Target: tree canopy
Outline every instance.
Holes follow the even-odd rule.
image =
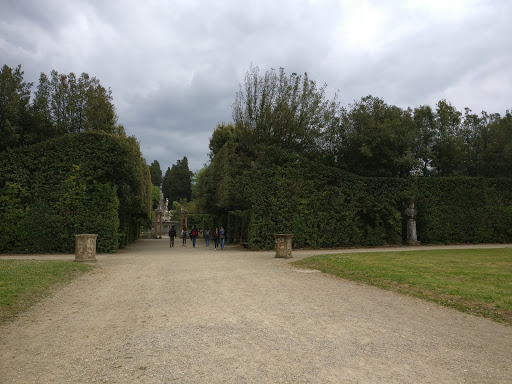
[[[170,204],[175,201],[179,201],[183,199],[190,201],[192,196],[192,192],[191,179],[193,174],[189,169],[187,156],[180,160],[178,160],[172,167],[167,169],[162,182],[162,190],[164,197],[168,199]]]
[[[31,101],[31,89],[34,84],[25,82],[23,78],[24,74],[20,65],[14,69],[4,65],[0,73],[0,151],[39,142],[69,133],[88,132],[104,132],[120,136],[125,136],[124,127],[118,121],[113,102],[112,91],[102,86],[97,78],[84,73],[78,77],[73,73],[61,74],[54,70],[48,75],[41,73],[38,86]]]
[[[151,179],[152,185],[158,187],[159,189],[162,183],[162,173],[159,162],[156,159],[150,166]]]
[[[447,100],[440,100],[435,106],[421,105],[412,109],[388,104],[382,99],[368,94],[344,108],[335,96],[329,101],[325,95],[326,86],[319,87],[306,75],[286,74],[282,68],[261,74],[256,66],[247,72],[244,83],[236,94],[233,106],[233,122],[218,124],[210,139],[210,162],[198,175],[195,190],[198,206],[208,213],[224,215],[228,212],[234,217],[250,217],[250,226],[245,235],[264,242],[266,247],[271,245],[270,239],[259,234],[299,228],[309,234],[301,237],[307,245],[309,236],[317,244],[332,244],[314,231],[325,231],[327,226],[340,226],[324,208],[332,204],[341,210],[338,219],[343,221],[345,235],[354,237],[346,243],[357,244],[366,238],[377,244],[384,238],[400,243],[402,204],[419,191],[415,184],[420,177],[428,181],[422,186],[428,189],[429,181],[449,176],[512,177],[512,114],[507,110],[504,116],[482,112],[479,116],[466,108],[463,114]],[[462,180],[448,185],[445,196],[452,196],[449,188],[472,183]],[[393,186],[385,199],[379,186]],[[507,193],[490,191],[503,197],[502,206],[507,204]],[[373,178],[388,178],[392,181],[379,181]],[[486,229],[486,236],[496,229]],[[300,217],[309,223],[305,227]]]

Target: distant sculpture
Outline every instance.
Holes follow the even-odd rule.
[[[410,245],[418,245],[419,243],[417,239],[416,221],[415,218],[417,214],[417,211],[414,206],[414,200],[411,200],[409,206],[405,211],[406,216],[408,217],[407,224],[407,244]]]

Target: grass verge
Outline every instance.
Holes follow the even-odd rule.
[[[14,319],[16,315],[32,306],[43,298],[48,296],[57,288],[63,285],[78,276],[93,268],[91,265],[64,261],[22,260],[0,260],[0,324],[10,320]]]
[[[459,310],[463,312],[483,316],[512,326],[512,248],[493,249],[431,250],[325,255],[308,258],[293,262],[292,265],[299,268],[314,269],[343,278],[379,287],[385,289],[417,297]]]

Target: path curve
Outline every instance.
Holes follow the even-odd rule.
[[[369,383],[510,383],[512,375],[512,328],[483,318],[467,315],[423,301],[317,273],[308,273],[290,267],[289,260],[275,259],[272,252],[253,252],[233,247],[215,252],[201,241],[195,248],[178,246],[170,250],[166,240],[141,240],[115,255],[99,255],[96,270],[79,278],[0,329],[0,383]],[[338,252],[339,251],[294,251],[294,260],[314,254]],[[57,256],[67,260],[73,256]]]

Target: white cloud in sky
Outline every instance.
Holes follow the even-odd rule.
[[[383,98],[385,102],[406,108],[426,104],[433,105],[443,97],[461,110],[467,106],[478,112],[503,113],[512,106],[512,3],[506,0],[486,1],[457,0],[361,1],[312,0],[288,1],[163,1],[4,0],[0,4],[0,58],[11,67],[21,64],[27,81],[37,82],[40,72],[48,73],[53,69],[63,73],[87,73],[98,78],[104,86],[111,87],[119,118],[129,134],[137,137],[148,164],[157,159],[163,171],[186,155],[192,170],[199,170],[208,159],[208,140],[217,124],[230,121],[235,94],[250,66],[258,66],[262,72],[283,66],[287,74],[305,72],[319,85],[328,84],[328,96],[339,90],[340,101],[346,105],[369,94]]]

